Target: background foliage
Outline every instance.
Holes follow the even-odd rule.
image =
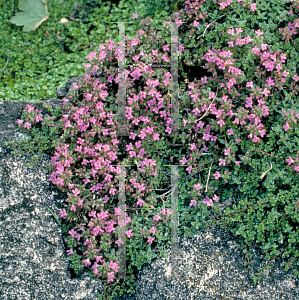
[[[100,0],[73,0],[69,1],[59,0],[52,0],[46,1],[50,16],[34,31],[24,32],[22,27],[9,22],[15,14],[22,11],[18,9],[18,0],[0,2],[0,28],[1,32],[0,51],[0,100],[28,100],[36,102],[50,98],[55,98],[57,88],[64,86],[66,80],[72,77],[82,76],[84,69],[84,63],[88,54],[110,38],[114,41],[118,42],[118,24],[112,22],[125,21],[135,22],[126,26],[126,35],[131,38],[138,28],[140,19],[151,14],[157,22],[169,15],[172,9],[171,2],[164,2],[165,6],[160,2],[153,7],[151,1],[139,0],[104,1]],[[69,16],[75,11],[75,4],[79,7],[73,21]],[[68,19],[69,23],[62,26],[60,20],[64,18]],[[137,12],[139,17],[134,20],[132,15]],[[59,37],[66,39],[59,41]],[[6,64],[9,55],[8,65]]]

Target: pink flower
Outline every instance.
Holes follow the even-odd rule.
[[[65,219],[65,217],[67,214],[65,209],[64,209],[60,211],[59,212],[60,216]]]
[[[288,160],[287,158],[286,160],[288,163],[288,165],[290,165],[295,162],[290,155]]]
[[[182,25],[182,21],[180,20],[176,20],[175,22],[177,23],[178,27],[181,25]]]
[[[289,128],[290,129],[292,128],[290,127],[288,122],[287,121],[286,125],[283,126],[283,127],[286,132]]]
[[[212,99],[216,98],[216,96],[214,92],[209,92],[209,98]]]
[[[203,188],[199,182],[198,184],[194,184],[194,188],[197,190],[199,190]]]
[[[270,86],[274,86],[275,84],[275,83],[272,79],[271,77],[268,77],[266,81],[269,87]]]
[[[235,44],[231,41],[229,42],[228,43],[229,47],[233,47],[234,45]]]
[[[154,240],[154,238],[150,237],[149,237],[147,241],[147,242],[151,244]]]
[[[264,33],[259,29],[254,32],[259,36],[260,36]]]
[[[86,267],[87,265],[90,266],[91,264],[91,263],[89,259],[87,257],[87,259],[82,261],[85,265]]]
[[[267,48],[268,44],[262,44],[262,46],[261,46],[263,51],[267,50]]]
[[[190,145],[190,150],[196,150],[196,144],[194,143]]]
[[[132,229],[131,229],[127,231],[126,232],[127,236],[129,239],[132,235]]]
[[[118,269],[119,267],[115,261],[115,263],[112,261],[110,261],[109,268],[113,269],[115,272],[118,272]]]
[[[257,8],[257,3],[252,3],[250,4],[251,8],[251,11],[255,11]]]
[[[73,194],[77,196],[77,195],[81,193],[79,189],[78,191],[77,187],[76,189],[72,190]]]
[[[179,51],[184,51],[185,50],[183,46],[180,44],[178,48]]]
[[[144,201],[140,199],[139,199],[137,203],[137,205],[141,206],[141,208],[144,203]]]
[[[117,244],[119,247],[119,245],[123,245],[124,243],[120,238],[114,243]]]
[[[137,19],[138,17],[137,13],[134,13],[133,15],[133,19]]]
[[[159,55],[158,54],[158,50],[152,50],[152,54],[155,56]]]
[[[217,124],[221,127],[225,125],[225,123],[222,119],[219,121],[217,121]]]
[[[242,28],[236,28],[237,35],[238,34],[240,33],[243,32]]]
[[[224,155],[230,155],[230,148],[226,149],[224,149]]]
[[[76,208],[73,204],[70,209],[70,211],[74,211],[75,213],[76,209]]]
[[[246,87],[253,87],[253,81],[248,82],[246,83]]]
[[[17,122],[19,126],[23,124],[23,120],[17,119],[17,121],[15,122]]]
[[[232,34],[230,35],[234,35],[234,28],[232,28],[228,30],[227,33]]]
[[[34,111],[34,107],[30,105],[27,105],[26,108],[28,112]]]
[[[24,124],[24,127],[28,129],[28,131],[31,127],[31,124],[27,122]]]
[[[227,132],[228,135],[233,135],[234,133],[233,134],[233,129],[229,129]]]
[[[171,215],[172,214],[171,210],[166,208],[166,213],[167,215]]]
[[[187,160],[184,156],[182,160],[180,160],[181,165],[182,164],[186,164],[187,162]]]
[[[73,249],[68,250],[66,251],[68,254],[68,256],[72,254],[73,253]]]
[[[225,166],[226,164],[225,163],[225,159],[223,159],[219,158],[219,165],[221,165]]]
[[[266,87],[262,93],[263,94],[267,97],[270,93],[270,92]]]
[[[222,2],[219,4],[221,9],[224,9],[227,5],[227,3],[226,2]]]
[[[215,194],[213,197],[213,200],[216,202],[218,202],[220,198]]]
[[[221,177],[221,175],[217,170],[215,174],[212,175],[215,177],[215,181],[216,180]]]
[[[164,53],[165,51],[169,50],[169,45],[164,45],[163,48]]]
[[[157,233],[156,232],[156,230],[154,226],[153,226],[149,232],[153,234]]]
[[[110,283],[108,282],[113,282],[114,278],[115,278],[114,273],[115,272],[109,272],[111,273],[107,273],[108,278],[107,282]]]
[[[190,206],[192,206],[196,207],[197,201],[195,200],[191,200]]]
[[[37,115],[36,118],[36,122],[42,121],[43,120],[41,116],[42,115]]]
[[[213,206],[213,202],[212,199],[210,199],[207,195],[206,198],[204,198],[203,202],[208,206]]]
[[[158,221],[162,218],[158,215],[155,215],[154,218],[155,221]]]

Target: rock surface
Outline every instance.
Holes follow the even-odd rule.
[[[62,299],[71,300],[75,299],[88,300],[98,299],[96,294],[102,292],[102,282],[94,279],[87,272],[76,278],[72,278],[60,228],[46,206],[59,216],[59,211],[67,206],[64,202],[66,194],[55,188],[49,180],[50,174],[45,174],[46,166],[51,163],[51,157],[44,154],[31,169],[26,167],[26,163],[30,163],[31,154],[24,156],[12,156],[13,149],[4,146],[4,141],[14,141],[22,139],[26,136],[17,126],[16,119],[21,118],[23,110],[30,101],[2,101],[0,105],[0,283],[0,300]],[[245,299],[260,300],[273,299],[290,300],[299,299],[298,279],[294,278],[291,271],[285,272],[281,262],[275,261],[272,275],[264,279],[255,288],[249,276],[254,273],[244,266],[245,260],[237,240],[230,234],[229,229],[216,228],[208,232],[201,230],[192,238],[181,238],[179,242],[180,253],[179,268],[183,280],[179,282],[171,279],[170,246],[164,247],[168,252],[168,257],[154,260],[151,264],[143,267],[137,276],[136,287],[134,295],[128,294],[116,299],[154,300],[175,299],[208,300],[225,299]],[[253,269],[256,273],[264,260],[257,250],[253,249]],[[54,108],[62,100],[56,99],[44,100]],[[50,114],[47,110],[43,109],[41,104],[31,103],[34,107],[42,110],[42,114]]]

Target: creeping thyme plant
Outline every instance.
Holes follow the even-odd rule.
[[[246,266],[251,267],[251,246],[258,245],[268,261],[252,279],[255,284],[265,277],[264,270],[269,270],[274,259],[285,260],[285,271],[291,268],[298,277],[298,247],[299,151],[298,127],[299,109],[297,96],[299,78],[296,67],[298,60],[296,38],[299,21],[296,17],[299,1],[260,1],[256,3],[247,1],[189,1],[177,3],[179,11],[156,27],[149,18],[142,20],[135,38],[126,40],[126,89],[127,93],[126,114],[129,136],[117,137],[118,47],[110,40],[86,57],[89,61],[85,66],[88,71],[83,80],[64,99],[52,116],[43,117],[32,106],[28,106],[18,123],[25,132],[37,135],[39,127],[53,139],[53,145],[44,143],[42,148],[53,154],[50,181],[67,194],[68,208],[61,211],[62,230],[69,248],[67,251],[76,274],[87,270],[107,284],[101,297],[133,292],[135,271],[156,257],[166,256],[162,243],[170,243],[170,217],[171,213],[170,182],[170,164],[179,164],[179,233],[189,237],[201,228],[210,229],[216,224],[229,228],[233,234],[239,237],[247,261]],[[170,21],[177,22],[179,37],[179,74],[187,80],[179,85],[179,137],[171,136],[171,73],[165,68],[155,69],[149,65],[171,63]],[[117,280],[118,265],[116,250],[121,241],[117,240],[118,228],[118,178],[122,162],[126,165],[126,227],[127,276],[125,280]],[[206,72],[207,76],[196,76],[192,82],[188,80],[184,66],[197,65],[199,74]],[[236,190],[240,196],[235,204],[228,202]],[[95,72],[102,72],[103,76],[98,79]],[[23,146],[29,148],[29,143],[26,139]]]

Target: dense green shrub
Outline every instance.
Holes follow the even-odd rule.
[[[85,66],[92,69],[74,91],[65,98],[63,106],[58,108],[53,119],[43,118],[29,106],[18,122],[25,132],[34,134],[42,140],[40,132],[31,127],[31,120],[42,121],[42,128],[50,126],[50,136],[55,142],[43,146],[54,154],[51,179],[60,189],[69,191],[67,211],[60,212],[63,219],[63,231],[66,236],[73,267],[77,273],[83,271],[82,254],[90,256],[94,254],[81,240],[82,236],[86,239],[91,234],[85,228],[93,211],[103,212],[99,215],[113,223],[117,218],[118,169],[112,168],[102,160],[110,159],[113,165],[123,162],[127,165],[126,204],[128,209],[127,270],[128,278],[122,283],[115,281],[108,285],[106,295],[132,291],[135,271],[159,255],[155,251],[162,251],[161,245],[166,241],[170,242],[169,214],[171,205],[169,195],[170,164],[180,164],[179,171],[179,232],[189,237],[202,227],[208,230],[218,222],[240,238],[244,254],[251,259],[250,247],[257,244],[265,254],[269,263],[265,268],[270,269],[273,259],[290,258],[289,262],[285,264],[285,269],[293,268],[296,278],[298,274],[298,223],[299,217],[297,209],[299,189],[298,182],[298,119],[299,115],[298,102],[296,98],[298,88],[296,39],[289,39],[284,35],[289,29],[278,29],[289,26],[295,38],[297,18],[286,11],[293,9],[289,2],[257,3],[229,1],[227,5],[210,1],[202,1],[198,7],[195,3],[189,3],[174,16],[179,28],[179,61],[180,75],[186,78],[185,84],[180,79],[179,110],[179,139],[170,135],[170,73],[164,68],[152,70],[146,66],[151,63],[163,64],[170,61],[170,29],[167,23],[153,24],[150,19],[142,20],[135,39],[127,39],[126,60],[128,74],[126,115],[131,137],[116,138],[117,117],[117,52],[112,51],[116,46],[109,40],[105,46],[100,45],[100,52],[93,52],[87,57],[92,63]],[[103,257],[110,261],[110,267],[99,265],[99,273],[105,274],[104,279],[110,283],[111,269],[115,268],[115,236],[103,233],[100,250],[104,251]],[[98,174],[86,164],[97,161],[86,161],[96,153],[98,160]],[[185,69],[192,64],[198,67],[189,83]],[[91,76],[97,71],[104,71],[106,79],[96,79]],[[264,277],[262,267],[256,276],[252,277],[254,284]],[[228,203],[233,194],[239,190],[240,197],[236,203]],[[161,197],[166,190],[169,194],[165,201]],[[93,245],[97,248],[99,240],[91,239]],[[101,179],[103,185],[94,186]],[[146,209],[133,211],[139,206]],[[133,65],[142,62],[143,67]],[[75,233],[81,228],[83,234]],[[77,155],[84,150],[83,157]],[[23,146],[28,149],[28,141]],[[171,146],[179,143],[179,147]]]

